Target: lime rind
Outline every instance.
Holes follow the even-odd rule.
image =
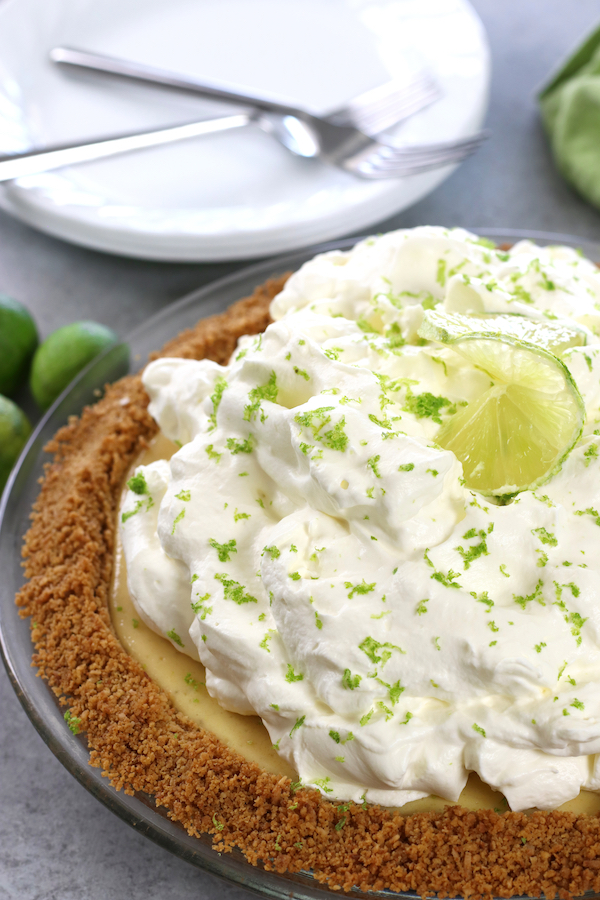
[[[447,344],[471,334],[485,334],[499,338],[509,336],[547,350],[557,356],[574,347],[586,345],[589,335],[588,330],[582,326],[561,320],[544,322],[530,319],[518,313],[484,313],[473,315],[467,315],[437,310],[431,310],[425,312],[418,336],[429,340]]]
[[[565,364],[548,349],[503,332],[493,331],[473,331],[451,336],[449,330],[433,332],[433,327],[424,330],[429,338],[443,343],[491,378],[490,388],[445,422],[434,439],[440,446],[453,452],[462,463],[466,486],[487,496],[508,497],[521,491],[535,489],[554,476],[581,436],[585,419],[585,407],[576,383]]]

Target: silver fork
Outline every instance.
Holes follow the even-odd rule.
[[[284,123],[286,115],[304,129],[294,139],[301,142],[306,155],[313,155],[363,178],[382,179],[409,175],[457,162],[474,152],[487,135],[482,133],[460,141],[412,147],[395,147],[364,133],[354,126],[336,123],[295,108],[284,107],[280,103],[277,114],[252,108],[246,113],[91,141],[60,145],[0,157],[0,182],[65,166],[107,157],[129,151],[173,142],[201,135],[244,126],[252,122],[281,139],[280,130],[293,137],[294,127]],[[389,127],[392,104],[385,102],[379,105],[379,114],[369,111],[363,102],[364,95],[359,95],[343,109],[330,114],[330,118],[349,116],[348,109],[368,110],[363,114],[370,117],[370,126],[382,128]],[[314,143],[313,152],[307,153],[311,139]]]
[[[253,94],[242,88],[226,86],[127,60],[73,48],[57,47],[50,52],[50,59],[57,63],[128,79],[194,93],[209,98],[252,107],[251,120],[263,130],[271,134],[295,154],[306,157],[316,157],[363,178],[376,179],[406,176],[458,162],[475,151],[487,137],[486,131],[462,140],[425,145],[395,146],[377,135],[440,98],[441,91],[429,72],[424,70],[414,73],[408,81],[400,82],[392,80],[357,96],[343,107],[324,115],[318,115],[271,97]]]

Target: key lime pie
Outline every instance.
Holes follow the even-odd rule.
[[[567,247],[538,247],[526,241],[504,250],[461,229],[422,227],[364,240],[349,252],[329,251],[171,343],[141,374],[118,382],[102,401],[59,434],[25,549],[30,580],[18,600],[35,619],[36,663],[69,705],[68,722],[87,731],[93,757],[117,786],[148,791],[193,833],[212,831],[219,850],[238,846],[250,861],[281,871],[309,870],[332,887],[491,895],[578,893],[600,886],[600,636],[600,275],[594,265]]]

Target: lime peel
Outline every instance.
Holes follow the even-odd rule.
[[[0,394],[0,495],[5,485],[11,470],[27,441],[32,429],[28,419],[24,412],[14,403]]]
[[[68,324],[51,333],[37,349],[33,358],[30,376],[30,388],[36,402],[42,410],[46,410],[84,367],[101,352],[118,341],[118,337],[114,331],[108,327],[92,321],[81,321]]]
[[[429,340],[447,344],[470,334],[485,334],[500,338],[509,336],[547,350],[560,357],[565,351],[573,347],[586,345],[590,333],[582,326],[559,320],[551,322],[543,322],[531,319],[518,313],[485,313],[470,315],[433,310],[425,312],[422,324],[418,332],[419,336]]]

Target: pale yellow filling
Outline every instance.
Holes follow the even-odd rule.
[[[122,645],[143,667],[152,680],[165,690],[174,706],[199,726],[210,731],[227,745],[269,772],[287,776],[296,781],[298,776],[289,764],[276,753],[259,716],[243,716],[223,710],[216,700],[210,697],[204,684],[204,666],[177,650],[169,641],[155,633],[140,620],[128,592],[125,563],[120,539],[117,535],[113,581],[110,597],[110,611],[115,632]],[[470,809],[495,809],[503,812],[508,808],[503,795],[485,784],[472,772],[459,800],[460,804]],[[176,445],[159,435],[137,461],[136,465],[146,465],[158,459],[168,459],[177,449]],[[562,805],[559,809],[596,815],[600,812],[600,794],[582,791],[578,797]],[[400,812],[407,813],[442,810],[449,802],[434,795],[405,805]]]

